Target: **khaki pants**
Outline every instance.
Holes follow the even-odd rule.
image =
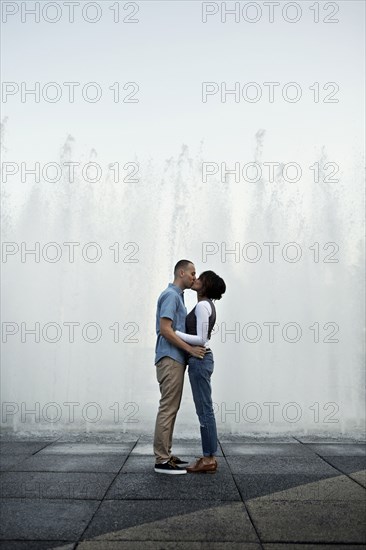
[[[184,377],[186,366],[169,357],[165,356],[156,364],[156,373],[159,384],[161,396],[156,420],[154,440],[154,451],[156,463],[161,463],[170,459],[171,454],[172,438],[176,416],[180,406],[182,396]]]

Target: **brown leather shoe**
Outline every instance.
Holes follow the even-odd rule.
[[[199,458],[195,463],[191,465],[186,467],[186,471],[189,473],[215,473],[217,469],[217,463],[216,459],[214,463],[206,464],[203,462],[203,458]]]

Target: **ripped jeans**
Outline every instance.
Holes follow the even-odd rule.
[[[203,359],[200,359],[190,356],[188,362],[188,372],[196,411],[200,424],[201,439],[202,443],[203,456],[208,456],[215,455],[217,451],[217,434],[216,423],[214,414],[212,401],[211,378],[214,368],[214,363],[212,351],[208,351]]]

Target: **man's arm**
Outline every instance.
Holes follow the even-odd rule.
[[[160,334],[173,345],[198,358],[202,358],[206,351],[206,348],[201,346],[191,346],[179,338],[175,333],[172,327],[172,319],[163,317],[160,320]]]

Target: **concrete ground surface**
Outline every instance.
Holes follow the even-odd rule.
[[[117,437],[105,434],[24,438],[4,435],[1,439],[0,482],[1,489],[0,548],[12,550],[120,550],[266,550],[357,549],[366,548],[366,441],[305,436],[260,438],[233,436],[225,436],[220,439],[217,474],[190,474],[174,476],[155,473],[151,439],[127,434]],[[173,453],[190,461],[201,455],[200,441],[196,439],[174,439]]]

